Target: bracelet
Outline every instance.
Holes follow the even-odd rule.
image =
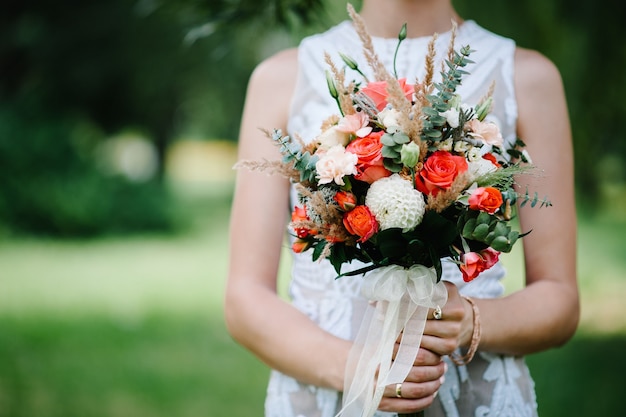
[[[451,354],[450,358],[456,365],[460,366],[467,365],[473,358],[478,348],[481,336],[480,315],[478,307],[472,299],[466,296],[461,296],[469,302],[472,307],[473,313],[473,331],[471,340],[469,348],[466,354],[462,356],[455,353]]]

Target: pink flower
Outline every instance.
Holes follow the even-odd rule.
[[[490,268],[498,262],[500,252],[497,251],[491,248],[486,248],[478,253],[472,252],[465,253],[461,255],[461,263],[459,266],[465,282],[469,282],[476,278],[480,273]]]
[[[344,117],[340,120],[337,126],[337,130],[345,133],[352,134],[358,137],[364,137],[370,134],[372,130],[372,127],[368,126],[369,120],[368,116],[363,112],[356,112],[358,113],[351,114]]]
[[[362,92],[371,98],[378,110],[381,111],[386,107],[389,94],[387,90],[387,81],[377,81],[375,82],[371,82],[361,89]],[[407,100],[411,101],[414,91],[414,86],[410,84],[406,84],[406,78],[400,78],[398,82]]]
[[[480,254],[484,260],[485,265],[484,270],[486,270],[490,268],[498,262],[500,252],[493,249],[493,248],[489,247],[481,251]]]
[[[467,123],[466,126],[470,131],[470,135],[474,138],[482,140],[486,144],[501,147],[503,144],[503,138],[498,127],[495,123],[482,121],[482,122],[477,119],[473,119]]]
[[[463,280],[466,282],[470,282],[475,278],[483,271],[484,265],[484,261],[478,253],[473,252],[469,252],[461,255],[461,262],[462,262],[459,266],[463,276]]]
[[[322,153],[316,165],[317,176],[319,184],[326,184],[334,181],[337,185],[344,185],[345,183],[343,177],[347,175],[353,175],[357,173],[356,164],[358,160],[357,156],[350,152],[346,152],[343,146],[339,145],[335,145],[327,151]]]

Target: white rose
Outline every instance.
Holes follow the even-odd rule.
[[[317,137],[317,141],[319,144],[318,148],[324,150],[328,150],[336,145],[340,145],[344,148],[348,143],[350,138],[350,134],[342,131],[335,125],[325,130],[322,134]]]
[[[472,181],[480,177],[489,173],[497,170],[497,167],[490,161],[481,157],[474,161],[468,161],[468,172]]]
[[[378,119],[381,124],[388,128],[393,127],[400,127],[399,117],[400,119],[400,112],[394,109],[388,108],[383,109],[378,115]]]

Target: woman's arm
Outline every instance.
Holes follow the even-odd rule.
[[[502,300],[480,306],[484,316],[483,348],[510,353],[530,353],[561,345],[571,338],[577,326],[579,317],[579,301],[576,266],[576,216],[575,207],[572,140],[568,112],[560,74],[555,66],[545,57],[534,51],[518,49],[516,56],[516,73],[515,82],[518,105],[518,134],[525,142],[537,171],[518,179],[520,192],[524,194],[527,186],[530,193],[537,192],[540,197],[548,196],[554,207],[543,208],[526,206],[520,209],[520,223],[522,231],[532,231],[522,239],[525,259],[526,288]]]
[[[225,313],[227,326],[232,336],[270,366],[304,382],[342,390],[344,369],[350,343],[330,335],[277,295],[276,282],[280,255],[285,236],[285,228],[289,212],[289,181],[279,175],[253,171],[243,168],[238,170],[230,225],[230,260],[225,302]],[[281,156],[277,147],[260,129],[282,128],[285,132],[290,102],[296,79],[297,65],[296,50],[278,53],[259,65],[250,79],[242,120],[239,147],[239,160],[279,160]]]
[[[531,195],[536,191],[540,197],[547,196],[554,206],[543,208],[526,206],[519,211],[521,232],[533,231],[522,239],[525,259],[526,287],[501,299],[477,299],[483,331],[479,349],[501,353],[519,355],[540,351],[563,344],[574,334],[579,318],[579,301],[576,271],[576,220],[574,194],[572,141],[565,97],[559,72],[549,60],[535,51],[518,49],[515,58],[515,84],[518,106],[518,133],[537,168],[531,173],[518,178],[519,192],[524,193],[527,186]],[[472,332],[472,310],[467,301],[460,299],[455,288],[450,288],[450,305],[444,308],[444,321],[428,320],[426,332],[434,336],[448,335],[457,331],[460,346],[468,346]],[[436,337],[425,337],[424,346],[442,354],[450,348]]]

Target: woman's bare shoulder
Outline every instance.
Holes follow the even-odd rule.
[[[255,85],[259,84],[273,88],[280,88],[274,92],[282,90],[281,86],[293,87],[297,75],[298,63],[297,48],[290,48],[276,53],[265,59],[256,66],[251,76],[250,84]]]
[[[552,90],[556,87],[560,89],[562,81],[560,73],[557,67],[551,60],[541,53],[535,50],[518,47],[515,52],[515,82],[519,93],[538,91]]]

